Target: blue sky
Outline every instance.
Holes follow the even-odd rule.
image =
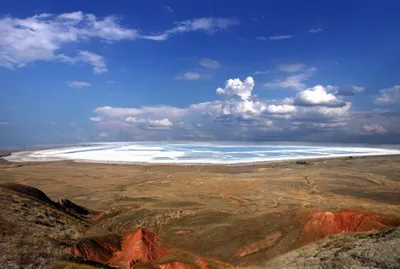
[[[0,82],[0,142],[2,146],[125,140],[228,140],[269,141],[284,140],[329,142],[400,143],[400,25],[398,21],[399,1],[310,1],[131,1],[100,2],[96,1],[13,1],[3,0],[0,4]]]

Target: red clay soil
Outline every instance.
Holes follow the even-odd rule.
[[[162,248],[157,234],[148,229],[140,228],[123,236],[115,235],[81,239],[69,250],[69,254],[82,257],[88,260],[114,267],[124,266],[128,269],[134,268],[139,264],[150,263],[161,269],[190,269],[197,267],[208,269],[210,265],[226,267],[230,264],[203,258],[184,250]],[[295,214],[295,218],[300,218],[301,235],[298,242],[302,245],[316,241],[330,235],[343,233],[368,231],[400,226],[400,219],[359,210],[350,210],[333,212],[317,210],[300,211]],[[44,193],[36,188],[14,183],[2,183],[0,187],[32,197],[41,202],[81,219],[92,220],[101,217],[100,212],[92,211],[67,200],[53,201]],[[285,235],[278,231],[268,235],[263,239],[248,244],[234,254],[235,257],[243,257],[275,246]],[[160,262],[156,260],[171,254],[183,254],[192,258],[190,263],[185,263],[176,259],[170,262]]]
[[[157,235],[153,232],[147,229],[138,229],[137,231],[127,234],[124,238],[122,243],[122,247],[121,251],[115,252],[113,258],[109,262],[110,265],[118,266],[119,265],[126,265],[126,268],[130,268],[129,265],[133,260],[136,263],[149,263],[163,256],[170,254],[173,251],[164,249],[160,247],[157,241]]]
[[[373,213],[354,210],[349,210],[347,211],[330,212],[328,211],[313,211],[303,212],[305,222],[301,237],[301,243],[304,244],[310,243],[318,240],[330,235],[353,232],[361,232],[366,231],[379,230],[390,227],[395,227],[400,226],[400,219],[393,218]]]
[[[161,269],[190,269],[195,268],[208,269],[211,262],[223,267],[231,266],[229,264],[212,260],[205,259],[183,250],[161,248],[157,234],[148,229],[139,228],[135,231],[127,234],[123,237],[121,247],[116,242],[117,236],[112,237],[92,238],[84,239],[77,243],[74,247],[69,250],[69,254],[82,257],[88,260],[104,264],[113,267],[119,267],[123,266],[127,269],[132,269],[141,264],[152,264]],[[176,253],[183,253],[192,256],[195,264],[177,261],[158,263],[155,260],[176,252]]]
[[[88,260],[103,264],[108,264],[110,259],[113,257],[114,253],[120,250],[121,248],[120,238],[115,235],[109,235],[107,236],[98,237],[92,238],[86,238],[82,239],[77,242],[74,247],[68,250],[68,254],[75,256],[83,257]]]
[[[180,262],[171,262],[167,263],[159,264],[158,267],[160,269],[194,269],[199,268],[195,265],[191,264],[187,264]],[[201,268],[203,268],[202,266]]]
[[[229,264],[213,260],[203,258],[184,250],[162,248],[158,238],[157,234],[148,229],[139,228],[135,231],[127,234],[121,238],[117,236],[84,239],[76,244],[70,251],[70,254],[81,257],[113,267],[119,267],[123,266],[128,269],[134,268],[140,264],[152,264],[156,267],[162,269],[190,269],[194,268],[209,269],[211,263],[223,267],[231,266]],[[353,210],[334,212],[314,210],[312,211],[301,211],[296,214],[302,221],[303,225],[301,235],[299,241],[302,245],[316,241],[330,235],[352,232],[358,232],[376,230],[392,227],[400,226],[400,219],[397,219],[368,212]],[[234,254],[234,257],[243,257],[272,247],[278,243],[284,235],[279,232],[275,232],[256,242],[251,242]],[[193,263],[185,263],[182,261],[176,260],[169,262],[158,262],[156,260],[173,253],[188,255],[192,257]]]

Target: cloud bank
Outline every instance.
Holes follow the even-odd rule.
[[[94,116],[90,118],[101,133],[106,133],[111,137],[115,137],[120,130],[130,135],[128,140],[234,140],[259,141],[284,140],[309,141],[334,141],[363,142],[383,136],[400,132],[400,124],[399,117],[393,117],[388,121],[389,115],[382,112],[350,112],[352,102],[347,100],[342,96],[334,94],[333,86],[318,85],[293,92],[291,96],[281,99],[259,99],[254,93],[256,83],[253,77],[248,77],[243,80],[239,78],[228,79],[223,86],[216,88],[216,94],[221,99],[213,101],[194,104],[182,108],[170,106],[156,106],[135,108],[106,106],[98,107],[94,110]]]

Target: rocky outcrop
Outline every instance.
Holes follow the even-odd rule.
[[[61,208],[63,210],[69,212],[74,215],[85,218],[89,219],[96,218],[100,213],[100,212],[92,210],[90,210],[87,208],[81,206],[67,199],[61,199],[57,202],[57,206]]]
[[[49,198],[45,193],[38,189],[30,186],[14,183],[2,183],[1,185],[0,183],[0,187],[6,189],[19,193],[26,195],[53,206],[56,206],[56,203]]]
[[[371,212],[352,209],[343,211],[302,210],[298,211],[288,212],[288,218],[281,218],[279,224],[265,234],[255,234],[251,240],[244,241],[240,247],[236,250],[232,256],[236,261],[240,261],[240,259],[251,260],[250,264],[254,264],[255,261],[261,260],[263,255],[268,255],[272,258],[311,243],[313,243],[332,235],[341,234],[353,233],[386,229],[400,226],[400,219]],[[272,220],[271,216],[265,220]],[[271,222],[271,228],[275,223]]]
[[[291,269],[314,269],[337,268],[350,268],[354,269],[379,268],[395,269],[400,268],[400,227],[393,229],[386,229],[379,231],[341,234],[327,238],[317,243],[307,245],[301,248],[280,256],[259,267],[261,268],[278,269],[282,268]]]
[[[113,257],[108,264],[117,266],[122,265],[126,265],[126,268],[130,268],[128,265],[133,262],[135,263],[149,263],[155,260],[172,252],[168,250],[161,248],[157,240],[157,235],[153,232],[147,229],[140,228],[136,231],[128,234],[123,238],[122,247],[120,251],[115,252]]]
[[[55,202],[48,197],[44,192],[38,189],[33,187],[15,183],[2,183],[0,186],[1,188],[13,191],[23,195],[29,196],[29,197],[39,201],[71,215],[80,219],[86,220],[90,220],[98,216],[100,212],[88,209],[84,207],[78,205],[71,201],[67,199],[62,199],[57,202]]]
[[[95,237],[79,239],[73,248],[69,249],[68,252],[71,255],[76,256],[83,257],[91,261],[103,264],[108,264],[110,259],[113,258],[114,253],[121,249],[121,245],[120,238],[116,235],[109,235],[105,236]]]
[[[183,250],[163,248],[156,233],[148,229],[138,228],[137,230],[126,234],[122,238],[117,235],[97,238],[88,238],[80,240],[77,244],[68,251],[69,254],[81,257],[91,261],[101,263],[105,265],[117,268],[122,267],[128,269],[136,268],[138,265],[151,264],[155,267],[166,269],[185,269],[198,268],[207,269],[211,263],[215,267],[227,267],[229,264],[217,261],[209,260]],[[181,255],[185,256],[185,261],[178,260]],[[169,260],[168,256],[172,256],[172,261],[163,261],[163,259]]]
[[[317,241],[330,235],[345,233],[379,230],[386,228],[395,227],[400,225],[400,220],[392,217],[381,215],[375,213],[355,210],[349,210],[345,211],[332,212],[326,211],[310,211],[301,213],[305,219],[305,222],[301,237],[301,243],[305,244]]]

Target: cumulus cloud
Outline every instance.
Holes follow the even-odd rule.
[[[400,123],[398,115],[391,111],[364,112],[360,113],[350,112],[352,105],[349,101],[345,102],[331,90],[329,86],[319,85],[302,90],[285,99],[263,99],[256,97],[254,93],[256,84],[253,77],[243,79],[236,78],[228,79],[223,86],[216,89],[216,93],[220,96],[222,100],[194,104],[181,108],[169,106],[155,106],[134,108],[105,106],[96,108],[92,120],[99,131],[109,134],[111,139],[116,137],[119,130],[129,134],[134,140],[162,140],[166,139],[185,140],[195,139],[202,140],[270,140],[345,141],[343,139],[353,142],[361,141],[366,142],[374,141],[375,137],[385,137],[385,141],[399,141],[394,134],[400,133]]]
[[[362,132],[368,134],[385,134],[389,131],[381,125],[377,124],[371,124],[369,125],[363,125],[361,129]]]
[[[345,105],[345,102],[334,95],[330,93],[321,85],[316,86],[312,87],[298,93],[294,99],[293,104],[300,106],[318,106],[337,107],[341,107]]]
[[[250,97],[255,84],[254,85],[254,80],[252,77],[248,77],[242,82],[239,78],[233,79],[231,79],[227,80],[224,88],[217,88],[216,93],[222,96],[229,98],[236,96],[240,97],[240,99],[245,100],[249,98]]]
[[[273,40],[282,40],[289,39],[293,38],[293,35],[280,35],[276,36],[269,36],[268,39]]]
[[[68,82],[67,83],[68,87],[75,88],[79,88],[77,89],[87,87],[91,85],[90,83],[81,81],[70,81]]]
[[[203,67],[213,69],[217,69],[221,67],[220,63],[216,60],[210,59],[204,59],[200,61],[200,65]]]
[[[374,97],[374,102],[378,104],[390,105],[393,104],[400,104],[400,85],[394,85],[393,87],[380,90],[379,95]]]
[[[250,119],[252,116],[261,114],[266,108],[265,104],[257,100],[253,100],[252,96],[252,92],[255,85],[254,79],[251,77],[247,77],[243,82],[239,78],[227,80],[224,88],[217,88],[216,93],[221,96],[225,99],[221,107],[221,111],[219,121],[230,121],[235,118],[238,119]]]
[[[266,111],[271,114],[283,114],[283,115],[296,113],[297,110],[295,106],[291,105],[284,104],[276,105],[272,104],[267,106]]]
[[[324,30],[320,28],[312,28],[314,29],[310,29],[309,32],[310,33],[314,34],[317,33],[321,32]]]
[[[173,126],[172,122],[168,119],[167,118],[161,119],[148,119],[131,117],[127,117],[125,120],[126,122],[136,124],[141,127],[147,129],[168,129],[172,127],[174,127]]]
[[[0,67],[12,69],[21,68],[34,61],[50,61],[75,62],[79,61],[91,64],[94,68],[94,72],[99,74],[107,71],[103,58],[87,51],[83,50],[75,57],[64,55],[61,51],[67,44],[76,43],[93,39],[98,39],[107,42],[114,42],[124,40],[146,39],[158,41],[166,40],[173,35],[187,32],[200,31],[208,33],[214,33],[239,24],[238,20],[234,18],[198,18],[191,20],[177,22],[172,28],[163,31],[159,34],[150,34],[144,33],[136,29],[122,26],[120,17],[114,16],[98,17],[93,14],[76,11],[78,12],[65,13],[57,15],[45,13],[24,18],[19,18],[7,16],[0,19]]]
[[[187,81],[197,80],[201,78],[201,75],[199,73],[195,72],[187,72],[181,75],[176,76],[175,79],[182,80],[189,80]]]

